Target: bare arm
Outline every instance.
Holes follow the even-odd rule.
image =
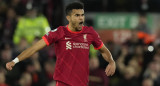
[[[101,49],[98,50],[101,52],[101,53],[104,59],[108,62],[109,62],[108,66],[107,66],[105,71],[107,76],[112,76],[115,72],[116,67],[115,62],[112,57],[111,53],[110,52],[105,46],[104,44]]]
[[[46,44],[44,40],[42,39],[40,40],[36,43],[22,52],[22,53],[17,56],[17,57],[19,60],[20,61],[24,60],[28,58],[35,53],[46,46]],[[10,63],[9,61],[6,65],[6,67],[8,70],[12,70],[12,68],[15,64],[12,60]]]
[[[19,60],[20,61],[21,61],[28,58],[35,53],[46,46],[46,44],[44,40],[42,39],[40,40],[36,43],[22,52],[21,54],[17,56]]]

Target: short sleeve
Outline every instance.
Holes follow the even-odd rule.
[[[92,28],[92,35],[93,39],[92,44],[94,47],[94,49],[98,50],[99,49],[103,46],[103,43],[101,39],[100,38],[100,37],[96,31]]]
[[[47,45],[48,46],[57,41],[62,37],[63,33],[62,28],[57,28],[53,30],[52,30],[45,34],[42,38],[45,42]]]

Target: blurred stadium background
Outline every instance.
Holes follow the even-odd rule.
[[[74,1],[80,1],[84,3],[85,7],[85,12],[86,20],[85,25],[92,26],[99,34],[101,38],[105,44],[111,52],[115,60],[117,65],[117,69],[115,75],[111,77],[105,76],[104,70],[107,64],[103,59],[99,52],[95,51],[91,46],[90,55],[90,66],[89,86],[160,86],[160,14],[159,16],[160,8],[160,0],[0,0],[0,86],[55,86],[55,82],[52,77],[54,70],[55,60],[56,60],[54,52],[54,45],[45,48],[35,54],[31,58],[17,64],[12,71],[6,71],[5,66],[6,62],[10,61],[16,57],[22,51],[33,44],[38,40],[48,31],[62,25],[68,24],[65,18],[64,9],[67,4]]]

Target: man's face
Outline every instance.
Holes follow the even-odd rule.
[[[84,17],[85,19],[84,14],[84,10],[82,9],[73,9],[70,15],[66,16],[69,18],[67,18],[69,22],[75,30],[76,31],[81,31],[82,29],[82,28],[84,21]]]

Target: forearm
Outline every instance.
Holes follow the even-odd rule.
[[[19,55],[17,57],[19,60],[20,61],[24,60],[30,57],[35,53],[46,46],[46,45],[43,39],[42,39],[35,44],[29,48],[28,48],[25,50]]]
[[[24,60],[32,56],[36,51],[37,50],[33,49],[33,47],[31,47],[25,50],[20,54],[17,56],[19,60],[20,61]]]
[[[7,63],[6,62],[6,67],[8,70],[12,70],[13,66],[16,66],[14,65],[20,61],[24,60],[30,57],[32,56],[30,55],[32,55],[38,51],[46,46],[46,44],[44,40],[42,39],[40,40],[32,46],[29,48],[25,50],[13,60]]]
[[[104,44],[101,49],[98,50],[101,52],[101,53],[104,59],[110,63],[108,64],[105,71],[107,76],[112,76],[115,72],[116,66],[115,61],[114,61],[110,52],[105,46]]]
[[[101,53],[104,59],[108,62],[109,62],[109,63],[114,61],[112,56],[109,50],[107,48],[105,51]]]
[[[103,57],[106,61],[110,63],[110,62],[114,62],[114,61],[110,52],[103,44],[103,47],[99,50],[101,53]]]

